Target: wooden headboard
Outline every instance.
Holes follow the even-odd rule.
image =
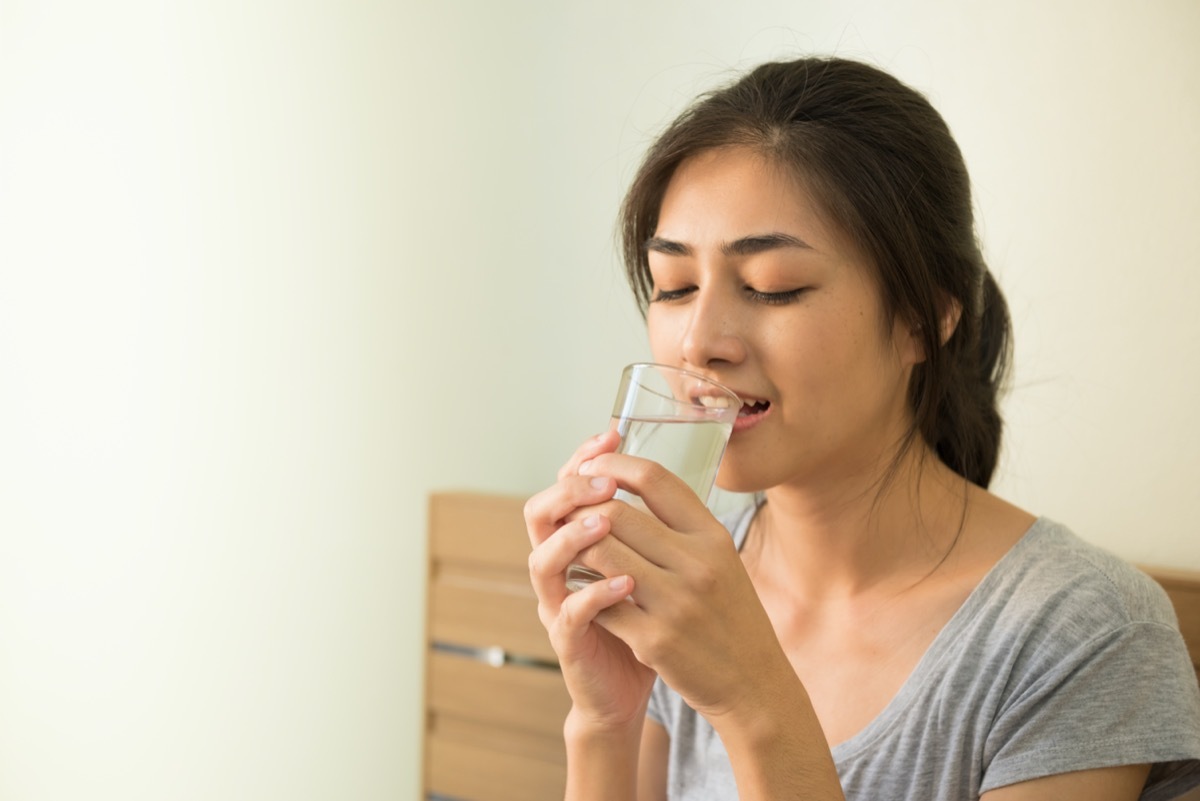
[[[522,516],[524,498],[461,492],[431,495],[429,516],[424,763],[424,788],[427,799],[455,798],[464,801],[524,801],[537,798],[562,798],[566,777],[562,724],[570,705],[551,647],[537,617],[536,602],[526,574],[529,546]],[[1200,572],[1141,567],[1168,591],[1195,668],[1200,677]]]
[[[1181,632],[1187,645],[1193,666],[1200,681],[1200,571],[1195,571],[1143,566],[1142,570],[1156,580],[1166,591],[1171,600],[1177,615]]]
[[[523,520],[523,498],[464,492],[435,494],[430,497],[429,516],[424,759],[424,798],[463,801],[524,801],[564,797],[566,773],[562,725],[571,704],[547,636],[538,619],[536,600],[528,579],[529,543]]]

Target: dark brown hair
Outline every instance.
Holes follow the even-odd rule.
[[[1010,355],[1010,321],[1005,300],[983,261],[975,232],[969,179],[962,156],[942,117],[922,95],[876,67],[844,59],[806,58],[761,65],[728,87],[702,97],[671,124],[649,150],[625,198],[620,219],[623,253],[629,280],[644,313],[652,291],[645,244],[656,230],[661,202],[670,179],[681,162],[707,149],[736,146],[752,148],[793,173],[837,227],[856,243],[875,273],[887,322],[899,315],[921,337],[926,359],[914,369],[908,393],[914,421],[907,443],[919,434],[952,470],[986,488],[997,464],[1002,424],[996,404]],[[962,308],[957,325],[945,344],[941,341],[942,319],[956,304]]]

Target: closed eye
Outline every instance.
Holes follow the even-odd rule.
[[[668,302],[681,299],[691,293],[695,291],[695,287],[690,286],[679,289],[671,290],[664,290],[660,289],[656,290],[650,302]]]
[[[745,289],[748,296],[752,299],[758,302],[773,305],[781,305],[793,302],[809,289],[809,287],[803,287],[791,290],[779,292],[762,292],[748,286]]]

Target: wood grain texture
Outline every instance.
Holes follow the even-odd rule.
[[[537,615],[536,599],[527,577],[529,544],[523,521],[523,499],[467,492],[434,494],[430,497],[426,645],[426,723],[424,764],[425,792],[467,801],[511,801],[563,797],[566,773],[562,725],[571,705],[552,648]],[[504,652],[500,666],[487,663],[482,656]]]

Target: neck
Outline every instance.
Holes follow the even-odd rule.
[[[884,468],[861,480],[822,487],[781,485],[766,492],[767,503],[758,513],[743,550],[745,561],[765,590],[776,584],[813,601],[852,597],[873,591],[898,592],[924,579],[944,562],[958,541],[973,486],[951,471],[921,442],[905,454],[892,475]]]

